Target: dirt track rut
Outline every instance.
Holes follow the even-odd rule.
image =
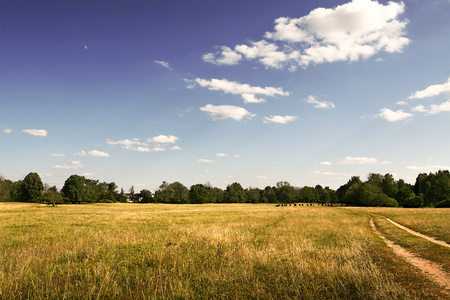
[[[416,256],[410,252],[386,238],[384,235],[379,232],[372,218],[370,220],[370,225],[373,230],[387,245],[389,247],[393,249],[394,253],[402,257],[409,263],[420,269],[423,272],[430,278],[441,285],[445,289],[450,293],[450,275],[442,269],[442,267],[438,264]],[[393,225],[399,225],[407,229],[411,234],[417,233],[401,225],[394,222]],[[435,239],[431,238],[433,242],[437,241]],[[419,233],[418,232],[421,237],[425,236]],[[394,221],[392,221],[387,218],[391,223]]]

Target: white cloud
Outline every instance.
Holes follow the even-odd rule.
[[[206,159],[198,159],[197,162],[202,163],[214,163],[215,161],[214,160]]]
[[[172,71],[173,70],[170,66],[168,62],[155,60],[154,63],[156,63]]]
[[[340,164],[344,165],[349,164],[372,164],[377,163],[377,159],[376,158],[360,157],[346,157],[337,164]]]
[[[148,146],[148,144],[141,142],[140,141],[138,138],[137,138],[130,140],[128,139],[116,141],[110,140],[112,139],[107,139],[106,143],[110,145],[118,145],[122,147],[124,149],[132,150],[136,149],[135,146]]]
[[[62,165],[56,165],[51,168],[56,169],[60,169],[64,170],[73,169],[78,169],[83,168],[83,164],[79,161],[72,161],[71,163]]]
[[[431,114],[429,115],[436,114],[442,112],[450,112],[450,100],[447,101],[438,105],[430,105],[430,109],[428,113]]]
[[[246,117],[250,119],[256,115],[252,114],[245,109],[244,108],[230,105],[223,105],[215,106],[211,104],[207,104],[206,106],[200,108],[200,110],[209,113],[213,120],[222,120],[230,118],[239,121]]]
[[[267,176],[261,175],[257,175],[259,176],[254,176],[253,179],[262,180],[266,180],[269,178]]]
[[[417,105],[417,106],[411,109],[414,112],[428,112],[428,110],[422,105]]]
[[[416,92],[407,99],[419,99],[431,97],[436,96],[443,94],[450,95],[450,76],[446,83],[442,84],[438,84],[429,86],[426,89],[419,91]]]
[[[218,157],[228,157],[229,155],[230,154],[222,153],[216,153],[218,154],[214,154]]]
[[[243,156],[239,154],[236,154],[232,156],[235,158],[240,158]]]
[[[132,149],[139,152],[149,152],[152,150],[148,149],[150,148],[144,147],[138,146],[140,147],[136,147],[135,149]]]
[[[173,151],[182,150],[182,148],[178,146],[174,146],[170,148],[169,149]]]
[[[207,87],[209,90],[222,91],[222,92],[241,96],[245,103],[260,103],[265,102],[265,99],[260,98],[256,98],[256,95],[262,95],[271,97],[275,97],[276,95],[285,96],[289,96],[289,92],[285,92],[282,88],[266,87],[261,87],[251,86],[248,84],[242,84],[237,82],[229,81],[225,79],[214,79],[208,80],[197,78],[196,77],[195,81],[199,86],[203,87]]]
[[[236,45],[234,50],[228,47],[222,47],[220,52],[207,54],[202,58],[208,62],[218,64],[237,64],[241,59],[240,55],[249,60],[257,59],[261,63],[267,67],[278,68],[288,65],[291,71],[295,70],[298,66],[305,67],[311,64],[342,61],[356,61],[360,59],[366,59],[382,51],[390,53],[402,51],[404,46],[409,45],[409,39],[405,37],[405,28],[408,23],[407,19],[400,20],[400,16],[405,10],[403,2],[389,2],[385,5],[369,0],[354,0],[348,3],[332,8],[318,8],[312,11],[308,15],[298,18],[281,17],[275,20],[274,32],[266,32],[264,37],[272,42],[265,40],[250,43],[250,45]]]
[[[404,101],[399,101],[395,104],[404,106],[410,104],[408,102]]]
[[[322,101],[318,101],[316,96],[312,95],[310,95],[305,101],[310,104],[314,104],[316,106],[314,106],[315,108],[324,109],[331,109],[335,108],[335,106],[332,102]]]
[[[60,153],[53,153],[48,155],[51,157],[64,157],[67,155]]]
[[[319,165],[324,165],[329,166],[333,164],[332,162],[326,161],[322,161],[324,162],[320,162]]]
[[[297,117],[295,116],[291,116],[287,115],[285,116],[281,116],[275,115],[277,116],[264,117],[264,121],[263,121],[265,124],[270,123],[286,124],[289,122],[291,122],[297,119]]]
[[[1,131],[4,133],[12,133],[12,130],[10,129],[5,129]]]
[[[238,63],[242,58],[242,55],[239,54],[234,51],[230,48],[225,46],[220,47],[221,51],[214,53],[208,53],[204,55],[202,57],[205,62],[222,65],[234,65]],[[220,56],[217,59],[216,56]]]
[[[29,135],[43,137],[47,136],[48,132],[46,130],[38,129],[25,129],[27,130],[22,130],[22,132],[29,134]]]
[[[380,117],[388,121],[393,122],[402,120],[407,119],[413,116],[413,114],[405,112],[402,110],[393,111],[387,108],[384,108],[380,110],[380,113],[375,115],[376,117]]]
[[[172,143],[176,143],[177,140],[179,140],[179,138],[175,136],[172,135],[168,136],[164,135],[160,135],[158,136],[151,138],[153,139],[148,139],[148,142],[159,143],[163,144]]]
[[[75,155],[82,156],[87,156],[104,157],[110,157],[110,154],[105,152],[96,150],[92,150],[92,151],[85,152],[87,151],[81,151],[75,154]]]

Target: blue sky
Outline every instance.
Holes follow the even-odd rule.
[[[205,1],[20,1],[0,0],[0,174],[11,180],[20,180],[29,172],[38,172],[45,183],[61,187],[70,175],[77,174],[107,182],[113,181],[126,190],[130,188],[155,190],[163,181],[178,181],[189,187],[193,184],[209,182],[221,188],[236,181],[247,187],[264,187],[285,180],[296,186],[329,186],[336,189],[354,175],[366,178],[369,173],[390,173],[412,184],[419,173],[450,169],[450,17],[450,1],[381,1],[359,0],[347,1],[297,0]]]

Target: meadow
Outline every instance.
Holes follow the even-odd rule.
[[[191,205],[137,204],[106,204],[45,206],[36,204],[12,203],[0,203],[0,299],[281,299],[450,299],[439,286],[392,252],[369,226],[370,215],[385,235],[420,255],[424,255],[444,264],[450,256],[448,250],[436,250],[434,246],[422,241],[411,240],[379,215],[387,215],[392,219],[448,241],[450,209],[423,210],[305,206],[276,207],[272,204],[213,204]]]

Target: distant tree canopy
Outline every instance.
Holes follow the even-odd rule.
[[[267,186],[263,189],[251,187],[244,189],[238,181],[228,185],[224,190],[213,186],[209,183],[203,184],[195,184],[188,188],[179,182],[168,183],[165,180],[153,194],[150,190],[144,189],[136,193],[133,185],[129,190],[129,195],[125,194],[123,187],[119,193],[118,188],[114,182],[108,183],[90,179],[77,175],[71,175],[65,182],[63,187],[59,193],[56,186],[51,187],[43,184],[40,177],[37,173],[31,172],[22,180],[15,182],[6,179],[0,175],[0,202],[12,202],[16,201],[45,203],[54,205],[62,203],[94,203],[125,202],[129,201],[141,203],[192,204],[215,203],[320,203],[340,203],[348,205],[368,206],[437,207],[450,207],[450,171],[439,171],[435,173],[419,174],[414,185],[406,183],[401,179],[397,180],[389,173],[384,175],[373,173],[369,174],[367,179],[364,183],[358,176],[354,176],[336,190],[318,185],[314,187],[295,187],[286,181],[280,181],[274,186]]]

